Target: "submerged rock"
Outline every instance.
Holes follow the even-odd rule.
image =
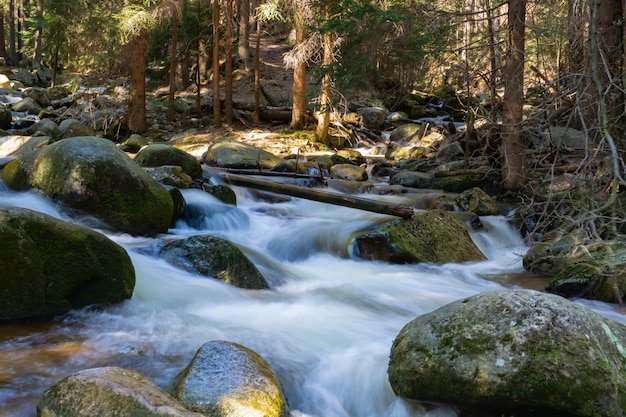
[[[376,230],[357,237],[356,241],[360,258],[387,261],[397,263],[424,262],[440,264],[451,262],[462,262],[484,260],[484,256],[472,241],[465,225],[449,213],[442,210],[432,210],[414,214],[412,218],[393,221],[386,224]]]
[[[610,417],[623,416],[626,402],[626,375],[623,370],[626,359],[626,327],[603,317],[588,309],[558,296],[527,290],[488,292],[452,303],[415,319],[404,327],[393,342],[388,369],[389,380],[395,393],[401,396],[418,400],[445,403],[507,415],[522,415],[595,417],[599,416]]]
[[[59,141],[34,151],[20,155],[6,166],[2,172],[2,179],[9,188],[20,191],[37,187],[54,200],[74,209],[98,217],[117,230],[137,235],[151,235],[166,232],[172,220],[174,207],[170,195],[160,184],[127,156],[109,140],[93,137],[78,137]]]
[[[43,397],[37,405],[37,416],[42,417],[116,417],[120,416],[163,417],[202,417],[203,415],[188,410],[168,394],[135,372],[130,370],[116,367],[104,367],[84,370],[67,377],[45,391]]]
[[[209,277],[216,278],[240,288],[253,289],[268,289],[269,285],[263,276],[254,265],[237,246],[223,239],[205,235],[198,235],[168,243],[161,249],[160,254],[166,261],[180,268]]]
[[[200,348],[189,365],[175,378],[171,394],[191,410],[202,413],[208,417],[287,417],[288,407],[278,380],[269,364],[255,352],[239,344],[223,341],[213,341],[205,344]]]
[[[0,321],[49,316],[66,312],[73,308],[79,308],[94,304],[108,304],[120,302],[132,296],[135,282],[135,272],[132,262],[124,249],[103,235],[92,230],[65,222],[44,214],[20,208],[0,207],[0,303]]]

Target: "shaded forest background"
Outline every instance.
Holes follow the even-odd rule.
[[[365,97],[369,104],[408,112],[440,101],[468,126],[461,140],[474,143],[491,158],[493,169],[500,170],[503,188],[519,192],[519,201],[542,222],[580,230],[591,237],[607,239],[624,234],[622,194],[624,179],[626,58],[623,3],[615,0],[564,0],[530,1],[462,0],[454,1],[392,0],[237,0],[108,0],[95,2],[84,0],[3,0],[1,11],[0,52],[8,65],[24,67],[43,74],[52,84],[66,81],[75,72],[96,85],[129,87],[127,127],[129,132],[146,131],[146,90],[169,88],[168,116],[172,117],[175,92],[208,89],[213,93],[213,126],[233,123],[233,76],[254,78],[255,118],[257,122],[264,91],[259,79],[258,41],[264,37],[280,37],[291,46],[283,65],[293,72],[293,90],[289,98],[275,104],[292,108],[291,129],[296,130],[314,124],[316,141],[332,144],[331,120],[339,113],[348,111],[352,97]],[[584,133],[585,142],[573,167],[562,169],[573,150],[556,145],[537,153],[532,146],[554,126],[563,126]]]

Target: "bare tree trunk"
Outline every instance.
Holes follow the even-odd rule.
[[[0,56],[2,56],[5,60],[6,63],[7,61],[6,38],[5,29],[5,13],[4,8],[3,6],[0,10]]]
[[[8,65],[16,65],[17,63],[16,36],[16,28],[15,19],[16,15],[15,8],[15,0],[9,0],[8,27],[9,25],[9,48]]]
[[[323,57],[324,75],[322,79],[322,87],[320,101],[320,108],[318,118],[318,124],[316,129],[316,133],[320,142],[326,144],[329,142],[328,133],[330,122],[331,100],[331,84],[330,67],[332,62],[333,52],[333,45],[331,33],[325,33],[323,36]],[[328,20],[330,17],[330,5],[326,5],[325,15]]]
[[[174,110],[176,86],[176,75],[178,63],[177,64],[178,44],[178,9],[175,3],[175,0],[171,0],[170,6],[172,17],[172,34],[171,47],[170,62],[169,85],[168,104],[167,117],[168,121],[172,121],[174,116]]]
[[[306,121],[306,61],[302,58],[295,66],[294,70],[292,94],[293,106],[292,119],[290,125],[291,129],[301,129],[304,125]],[[298,48],[306,39],[306,30],[304,18],[304,14],[302,10],[302,2],[305,0],[295,0],[296,5],[295,18],[295,43],[294,48]]]
[[[43,0],[36,0],[36,9],[37,21],[38,21],[34,37],[34,45],[33,64],[33,68],[38,70],[41,69],[42,49],[42,45],[43,29],[41,24],[41,20],[43,17]],[[1,40],[4,41],[4,39]]]
[[[253,115],[255,123],[260,123],[260,92],[261,88],[260,79],[260,54],[261,32],[261,22],[260,17],[257,16],[256,25],[256,35],[255,60],[255,68],[254,77],[255,81],[254,92],[255,106]]]
[[[239,0],[239,14],[240,18],[238,28],[239,26],[238,35],[239,36],[238,43],[238,55],[245,71],[251,71],[251,57],[249,41],[250,35],[250,0]]]
[[[132,39],[129,46],[130,58],[130,83],[128,109],[128,127],[130,131],[140,133],[147,131],[145,96],[145,83],[146,65],[147,43],[148,34],[146,29],[141,29],[139,35]]]
[[[522,126],[524,93],[523,95],[524,71],[525,21],[526,4],[525,0],[510,0],[508,14],[508,48],[505,72],[505,88],[503,100],[502,139],[502,155],[503,159],[502,168],[503,186],[508,189],[515,189],[520,187],[522,183],[523,165],[523,156],[524,144]]]
[[[219,32],[220,10],[220,4],[219,0],[213,0],[213,94],[214,126],[217,128],[221,127],[221,115],[220,92],[219,84],[220,80],[219,65],[219,45],[220,41]]]
[[[232,36],[233,30],[232,26],[233,18],[233,0],[227,0],[226,17],[225,49],[225,98],[224,102],[225,108],[225,122],[231,126],[233,119],[233,42]]]

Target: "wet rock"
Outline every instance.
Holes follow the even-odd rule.
[[[172,394],[190,409],[211,417],[234,417],[238,416],[271,417],[285,417],[289,414],[288,407],[278,380],[270,366],[263,358],[253,351],[239,344],[223,341],[213,341],[207,343],[200,348],[189,365],[177,376],[173,385]]]
[[[200,162],[192,155],[171,145],[161,144],[152,144],[141,149],[134,158],[135,162],[144,167],[156,167],[164,165],[173,165],[182,167],[183,171],[193,179],[198,178],[202,176],[202,168]]]
[[[236,206],[237,200],[235,192],[229,187],[224,185],[219,184],[214,186],[208,185],[202,187],[204,191],[226,204],[232,205]]]
[[[415,139],[420,139],[424,134],[426,128],[420,124],[412,123],[407,123],[399,126],[390,133],[390,140],[394,142],[407,143]]]
[[[282,159],[269,152],[243,143],[232,139],[223,139],[216,142],[210,146],[204,156],[204,160],[208,165],[226,168],[261,169],[271,169],[282,161]]]
[[[401,185],[405,187],[416,188],[437,188],[433,184],[433,179],[431,175],[426,173],[414,171],[408,171],[404,170],[398,172],[391,176],[389,183],[391,185]]]
[[[366,163],[366,161],[362,154],[358,151],[353,149],[341,149],[336,152],[335,156],[340,158],[344,158],[348,161],[347,163],[355,165],[362,165]],[[347,162],[339,162],[339,160],[335,160],[334,164],[345,163]]]
[[[491,411],[496,414],[583,417],[624,415],[623,405],[626,401],[626,378],[623,370],[626,353],[626,327],[603,317],[588,309],[558,296],[527,290],[507,290],[488,292],[452,303],[415,319],[404,327],[393,342],[388,369],[389,380],[396,395],[418,400],[448,403],[467,408]]]
[[[78,137],[61,140],[37,150],[20,155],[6,166],[2,172],[2,179],[9,188],[20,191],[32,188],[38,188],[55,200],[72,208],[99,218],[117,230],[136,235],[151,235],[166,232],[171,222],[173,213],[173,202],[166,190],[153,178],[129,158],[109,140],[92,137]]]
[[[159,255],[171,264],[188,271],[209,277],[218,279],[240,288],[253,289],[268,289],[269,285],[263,276],[254,265],[237,246],[226,240],[216,237],[204,235],[199,235],[174,241],[167,244],[161,249]]]
[[[76,373],[62,380],[47,390],[37,406],[37,416],[42,417],[91,417],[95,416],[106,417],[128,416],[155,417],[202,417],[202,415],[188,410],[171,396],[135,372],[130,370],[116,367],[105,367],[84,370]]]
[[[145,168],[146,171],[162,185],[171,186],[179,188],[189,188],[192,184],[192,178],[182,170],[181,166],[164,165],[152,168]]]
[[[132,262],[124,249],[103,235],[89,229],[59,220],[44,214],[20,208],[0,207],[0,293],[0,321],[37,317],[46,317],[94,304],[106,304],[117,303],[131,297],[134,288],[135,274]]]
[[[12,108],[13,111],[18,112],[25,113],[33,115],[38,115],[42,110],[42,108],[36,101],[29,97],[25,97],[19,102],[13,105]]]
[[[51,140],[51,137],[41,136],[34,137],[30,136],[9,136],[6,141],[4,141],[0,147],[0,157],[13,156],[17,156],[40,148],[49,144]]]
[[[373,231],[359,236],[356,240],[359,256],[365,259],[386,261],[396,263],[404,263],[421,262],[441,264],[449,262],[462,262],[484,260],[484,256],[472,241],[465,225],[449,213],[442,210],[431,210],[414,214],[411,219],[392,221]]]

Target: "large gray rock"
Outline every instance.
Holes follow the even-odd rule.
[[[89,136],[95,136],[97,131],[78,120],[74,119],[66,119],[60,123],[59,128],[60,132],[59,134],[59,138],[67,138]]]
[[[135,272],[132,262],[124,249],[103,235],[86,228],[59,220],[47,215],[22,208],[0,207],[0,304],[0,321],[37,317],[45,317],[93,304],[108,304],[120,302],[132,296],[135,282]]]
[[[1,105],[0,106],[0,129],[10,129],[12,126],[12,115],[11,110]]]
[[[160,250],[160,256],[172,264],[191,272],[218,279],[240,288],[253,289],[265,289],[269,288],[267,281],[254,265],[237,246],[223,239],[205,235],[199,235],[174,241],[167,244]]]
[[[43,397],[37,405],[37,417],[44,417],[135,417],[203,417],[202,415],[188,410],[168,394],[135,372],[130,370],[116,367],[104,367],[84,370],[67,377],[45,391]]]
[[[507,415],[538,415],[542,416],[617,417],[625,415],[626,390],[624,365],[626,361],[626,327],[603,317],[588,309],[557,296],[529,290],[488,292],[449,304],[431,313],[422,315],[405,326],[397,336],[392,346],[388,370],[389,380],[395,393],[401,396],[418,400],[440,402]]]
[[[271,169],[283,160],[269,152],[243,143],[229,138],[217,141],[208,148],[204,156],[204,162],[211,166],[216,166],[224,168],[263,169]]]
[[[375,106],[373,107],[364,107],[357,110],[358,114],[362,116],[362,124],[364,128],[369,129],[378,130],[382,129],[384,123],[387,116],[388,112],[384,107]]]
[[[442,210],[431,210],[414,214],[412,218],[392,221],[373,231],[364,234],[356,238],[359,256],[366,259],[386,261],[396,263],[402,263],[423,262],[441,264],[449,262],[462,262],[484,260],[484,256],[472,241],[465,225],[449,213]]]
[[[0,157],[17,156],[40,148],[49,144],[52,138],[45,136],[38,136],[34,137],[30,136],[9,136],[0,146]]]
[[[12,106],[12,110],[16,112],[26,113],[33,115],[38,115],[43,109],[36,101],[29,97],[27,97],[16,103]]]
[[[333,165],[330,170],[331,178],[335,179],[339,179],[355,181],[365,181],[368,179],[368,175],[364,167],[350,164],[339,164],[337,165]]]
[[[2,172],[2,179],[8,187],[14,190],[39,189],[55,200],[68,206],[99,218],[117,230],[137,235],[152,235],[168,231],[173,215],[173,202],[167,191],[153,178],[129,158],[109,140],[92,137],[78,137],[59,141],[32,152],[20,155],[6,166]]]
[[[269,364],[255,352],[239,344],[223,341],[213,341],[205,344],[200,348],[189,365],[176,377],[171,394],[191,410],[203,413],[206,417],[287,417],[288,407],[278,380]]]
[[[143,167],[156,167],[166,165],[180,166],[184,172],[193,178],[198,178],[202,176],[202,168],[200,162],[192,155],[182,150],[170,145],[162,144],[152,144],[141,149],[137,154],[134,159],[136,163]]]

